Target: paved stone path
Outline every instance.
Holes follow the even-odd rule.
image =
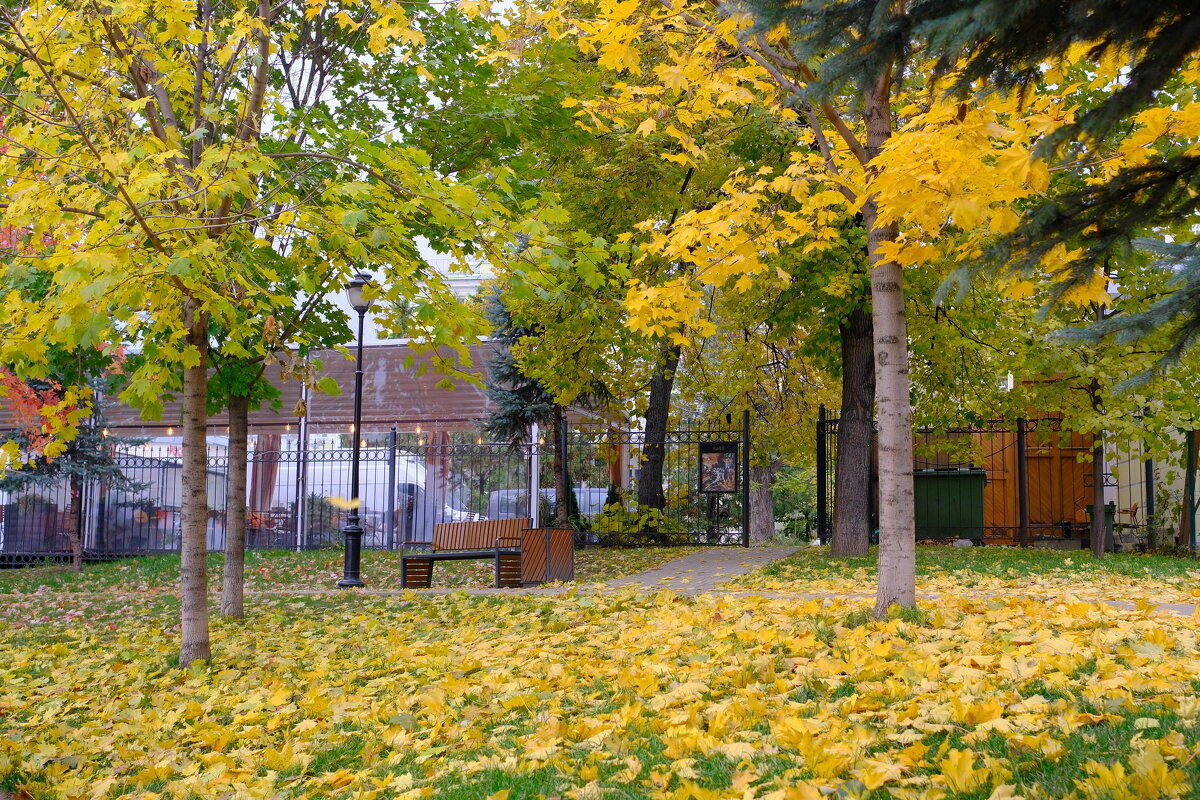
[[[729,596],[798,601],[816,600],[828,603],[838,600],[874,600],[874,592],[849,592],[845,593],[789,591],[748,588],[722,588],[724,582],[796,553],[799,547],[711,547],[661,564],[648,570],[605,583],[560,585],[517,589],[473,588],[469,589],[442,587],[415,591],[420,595],[442,595],[463,592],[472,595],[558,595],[574,592],[584,593],[631,588],[647,591],[669,590],[682,595],[719,594]],[[248,590],[246,596],[345,596],[345,590],[330,588],[304,589]],[[1158,602],[1146,597],[1162,613],[1192,616],[1197,614],[1197,604]],[[401,597],[414,590],[363,588],[353,592],[362,596]],[[1005,599],[1013,597],[1018,593],[968,592],[961,594],[983,601],[995,598]],[[1132,601],[1095,599],[1115,609],[1134,610],[1138,606]],[[917,601],[935,602],[941,598],[936,592],[917,595]],[[1037,593],[1028,593],[1033,599],[1050,599]],[[13,800],[5,795],[0,789],[0,800]],[[107,593],[97,592],[95,597],[108,597]]]
[[[699,594],[718,590],[719,585],[735,577],[789,556],[798,551],[799,547],[770,547],[746,549],[738,547],[713,547],[665,563],[646,571],[609,582],[607,587],[618,588],[633,586],[651,589],[668,589],[683,594]]]
[[[635,588],[648,591],[667,590],[686,595],[717,593],[725,595],[785,600],[818,600],[827,602],[850,599],[874,600],[874,593],[790,592],[748,588],[722,588],[722,584],[731,579],[791,555],[801,549],[797,547],[769,547],[745,549],[738,547],[713,547],[666,562],[643,572],[601,584],[534,587],[525,589],[463,588],[436,588],[418,591],[422,596],[465,592],[472,595],[511,595],[516,594],[549,595],[612,589]],[[313,589],[309,590],[271,590],[252,593],[264,595],[337,595],[345,591],[334,589]],[[1155,603],[1157,611],[1188,616],[1196,614],[1197,605],[1187,603]],[[405,590],[391,589],[359,589],[357,593],[370,596],[397,597],[407,594]],[[1096,600],[1114,608],[1131,611],[1137,607],[1134,602],[1119,600]],[[981,600],[1013,596],[981,592],[968,594]],[[937,601],[940,597],[936,592],[917,595],[918,601]]]
[[[645,571],[604,583],[522,588],[461,588],[439,587],[417,590],[422,595],[464,592],[473,595],[511,595],[515,593],[539,595],[551,595],[616,588],[637,587],[652,591],[669,589],[680,594],[694,595],[717,591],[726,592],[719,587],[723,582],[794,554],[799,547],[770,547],[745,549],[740,547],[712,547],[669,561]],[[330,589],[284,590],[246,592],[261,595],[316,595],[341,594],[346,590]],[[353,590],[358,594],[373,596],[402,596],[411,590],[366,588]],[[768,594],[749,590],[750,594]]]

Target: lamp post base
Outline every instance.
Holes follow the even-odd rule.
[[[343,578],[336,583],[337,588],[357,588],[365,585],[360,578],[361,540],[363,531],[356,518],[356,513],[350,523],[343,527],[344,543],[344,561]]]

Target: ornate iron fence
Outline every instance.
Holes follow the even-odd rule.
[[[567,468],[582,512],[576,523],[581,544],[618,545],[653,544],[747,545],[749,528],[749,415],[709,426],[667,431],[659,443],[643,433],[588,425],[566,433]],[[639,503],[644,467],[657,448],[661,454],[662,496]]]
[[[72,525],[79,532],[88,559],[177,551],[181,540],[182,454],[177,446],[156,446],[118,454],[117,461],[132,488],[121,490],[100,483],[84,483],[74,494],[68,482],[27,489],[4,497],[0,522],[0,563],[69,557]],[[528,517],[529,451],[500,444],[445,444],[397,445],[394,440],[389,446],[362,448],[360,456],[360,495],[365,548],[395,549],[405,542],[429,542],[435,523],[503,516]],[[309,549],[341,546],[340,530],[347,515],[352,451],[339,448],[252,452],[248,464],[247,547],[257,549]],[[207,544],[210,551],[224,550],[228,503],[228,453],[223,449],[211,449],[206,462]]]
[[[586,427],[567,433],[567,467],[580,512],[573,520],[579,544],[744,544],[747,530],[747,425],[729,425],[667,432],[662,443],[664,500],[660,508],[637,505],[638,465],[652,446],[643,433]],[[360,506],[364,548],[398,549],[408,542],[429,542],[436,523],[491,518],[552,517],[554,500],[554,451],[564,443],[512,445],[491,443],[401,443],[393,431],[387,445],[360,449]],[[122,488],[91,481],[72,485],[67,480],[0,496],[0,565],[70,558],[72,531],[79,536],[88,560],[178,551],[181,542],[182,450],[176,445],[146,445],[121,451],[116,457],[127,484]],[[254,549],[310,549],[340,546],[350,495],[350,449],[251,450],[247,473],[247,547]],[[206,468],[208,550],[224,550],[228,516],[229,456],[226,448],[210,448]]]

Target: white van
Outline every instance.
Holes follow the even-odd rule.
[[[528,490],[499,490],[490,492],[487,517],[491,519],[531,516],[528,506]],[[608,495],[608,489],[597,487],[573,487],[581,516],[591,517],[603,513],[605,501]],[[544,501],[551,506],[556,502],[554,487],[541,487],[539,492]]]
[[[469,511],[455,494],[441,470],[429,470],[417,455],[401,450],[396,452],[394,485],[388,486],[388,448],[363,448],[360,454],[359,489],[361,523],[364,529],[363,547],[397,546],[406,541],[431,541],[433,524],[476,520],[485,518]],[[351,462],[349,451],[311,451],[304,468],[298,476],[295,458],[279,461],[270,508],[292,508],[300,497],[307,498],[304,511],[311,516],[326,507],[322,500],[332,499],[335,506],[343,506],[350,496]],[[304,525],[313,534],[336,533],[313,530],[322,524],[320,520],[310,519]],[[389,489],[394,491],[390,505],[394,522],[390,533],[388,527]]]

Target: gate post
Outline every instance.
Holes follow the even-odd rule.
[[[386,534],[386,546],[389,551],[394,549],[395,531],[395,504],[397,457],[397,429],[394,425],[389,432],[388,483],[386,510],[387,515],[385,524]]]
[[[750,547],[750,538],[751,513],[750,506],[750,448],[751,444],[750,431],[750,409],[744,409],[742,423],[742,442],[743,448],[742,471],[742,547]]]
[[[1019,539],[1021,547],[1029,547],[1029,518],[1026,437],[1026,421],[1020,417],[1016,421],[1017,451],[1016,449],[1018,490],[1019,520]]]
[[[561,457],[560,461],[562,477],[561,481],[567,496],[564,500],[566,512],[569,518],[572,505],[571,496],[575,490],[570,481],[570,470],[568,461],[569,455],[568,447],[569,431],[569,423],[567,411],[565,409],[561,412],[560,439],[558,445],[561,449]]]
[[[529,515],[531,522],[531,528],[541,528],[540,513],[540,432],[538,422],[531,423],[530,436],[529,466],[530,470],[529,487]]]
[[[1153,456],[1148,456],[1144,461],[1144,473],[1145,517],[1147,526],[1152,525],[1156,514],[1155,483],[1154,463]]]
[[[816,523],[818,539],[821,545],[827,544],[826,532],[828,523],[827,512],[827,496],[828,460],[826,430],[826,409],[823,403],[819,405],[816,427],[816,506]]]
[[[297,453],[295,476],[295,550],[300,553],[305,547],[307,536],[307,470],[309,457],[308,422],[307,410],[308,406],[308,394],[307,385],[301,384],[301,398],[305,408],[305,415],[298,418],[298,430]]]

